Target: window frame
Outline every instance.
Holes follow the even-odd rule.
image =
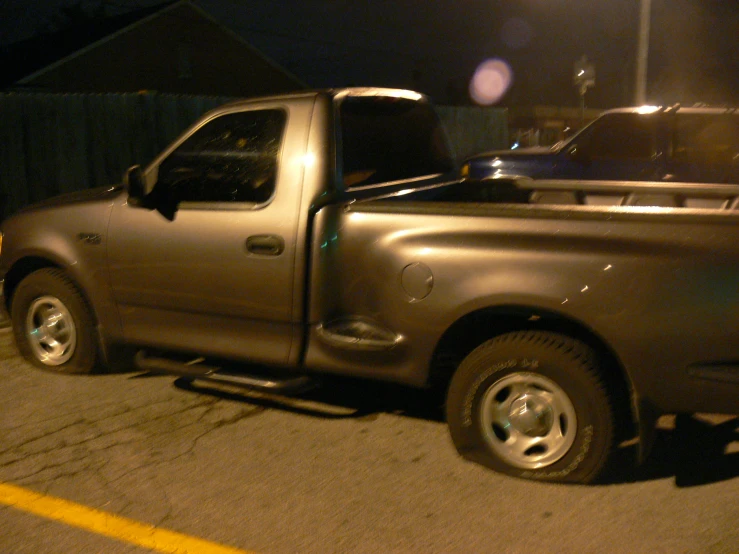
[[[289,109],[283,105],[276,105],[267,107],[262,106],[245,109],[238,107],[234,109],[219,111],[206,118],[199,121],[185,133],[156,159],[147,170],[147,179],[152,185],[152,192],[155,192],[160,183],[160,168],[179,148],[213,122],[221,118],[261,112],[279,112],[282,116],[282,125],[281,132],[278,138],[279,144],[275,157],[274,188],[269,197],[262,202],[248,201],[220,201],[182,200],[178,202],[178,209],[231,211],[238,210],[247,211],[263,209],[273,202],[278,190],[279,180],[290,117]]]
[[[652,160],[659,154],[660,119],[657,114],[617,113],[613,113],[596,120],[579,135],[579,139],[573,140],[572,146],[584,146],[589,158],[595,161],[634,162],[640,162]],[[651,146],[650,153],[645,156],[604,155],[595,151],[593,138],[593,134],[602,134],[603,129],[608,127],[617,128],[613,123],[617,122],[618,127],[628,129],[628,125],[618,120],[625,120],[630,118],[640,122],[644,122],[649,124],[648,130],[651,137]],[[627,135],[632,134],[627,131]]]

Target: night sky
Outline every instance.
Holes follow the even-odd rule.
[[[508,106],[536,105],[578,105],[579,98],[572,80],[573,64],[585,54],[595,66],[597,84],[586,96],[587,105],[600,108],[633,104],[639,0],[314,0],[199,0],[197,4],[285,68],[313,86],[376,85],[414,88],[426,93],[439,102],[469,102],[468,85],[478,65],[493,58],[507,63],[513,82],[498,104]],[[653,103],[670,104],[677,102],[739,105],[739,0],[653,0],[647,98]],[[0,0],[0,44],[17,41],[46,28],[63,0]],[[154,1],[115,0],[108,3],[108,14],[159,3]]]

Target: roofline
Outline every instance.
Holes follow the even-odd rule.
[[[244,45],[264,61],[276,69],[287,75],[305,88],[311,88],[308,84],[291,72],[287,70],[252,45],[243,37],[230,28],[220,22],[199,6],[190,0],[182,0],[173,5],[183,4],[188,4],[192,7],[207,19],[223,30],[233,38]]]
[[[267,101],[278,101],[284,99],[289,99],[318,96],[324,95],[331,98],[340,100],[346,97],[378,97],[382,96],[430,103],[429,99],[426,95],[407,89],[379,87],[341,87],[337,88],[309,89],[263,96],[250,97],[235,99],[215,108],[211,112],[223,109],[230,109],[255,103]]]
[[[189,0],[179,0],[153,13],[78,50],[55,62],[40,69],[33,73],[18,80],[15,84],[29,84],[29,81],[55,69],[64,64],[132,30],[161,16],[174,9],[187,4],[208,20],[220,28],[233,38],[240,42],[265,62],[306,88],[310,88],[304,81],[282,67],[250,44],[242,37],[232,30],[219,22],[204,10]]]
[[[113,39],[126,33],[140,25],[149,21],[157,17],[175,7],[189,2],[189,0],[180,0],[180,1],[172,3],[164,8],[137,21],[94,42],[42,68],[31,74],[24,77],[16,82],[18,84],[26,84],[31,80],[46,73],[55,69],[71,60],[76,58]]]

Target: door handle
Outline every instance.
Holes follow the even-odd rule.
[[[253,254],[268,256],[279,256],[284,251],[285,245],[284,239],[280,236],[276,235],[254,235],[247,238],[246,243],[246,251]]]

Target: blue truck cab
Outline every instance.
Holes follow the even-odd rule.
[[[739,110],[723,108],[687,108],[676,106],[666,108],[646,106],[637,108],[622,108],[607,111],[572,137],[549,148],[532,148],[486,152],[468,158],[462,167],[463,175],[471,179],[508,178],[651,181],[713,183],[739,183]]]

